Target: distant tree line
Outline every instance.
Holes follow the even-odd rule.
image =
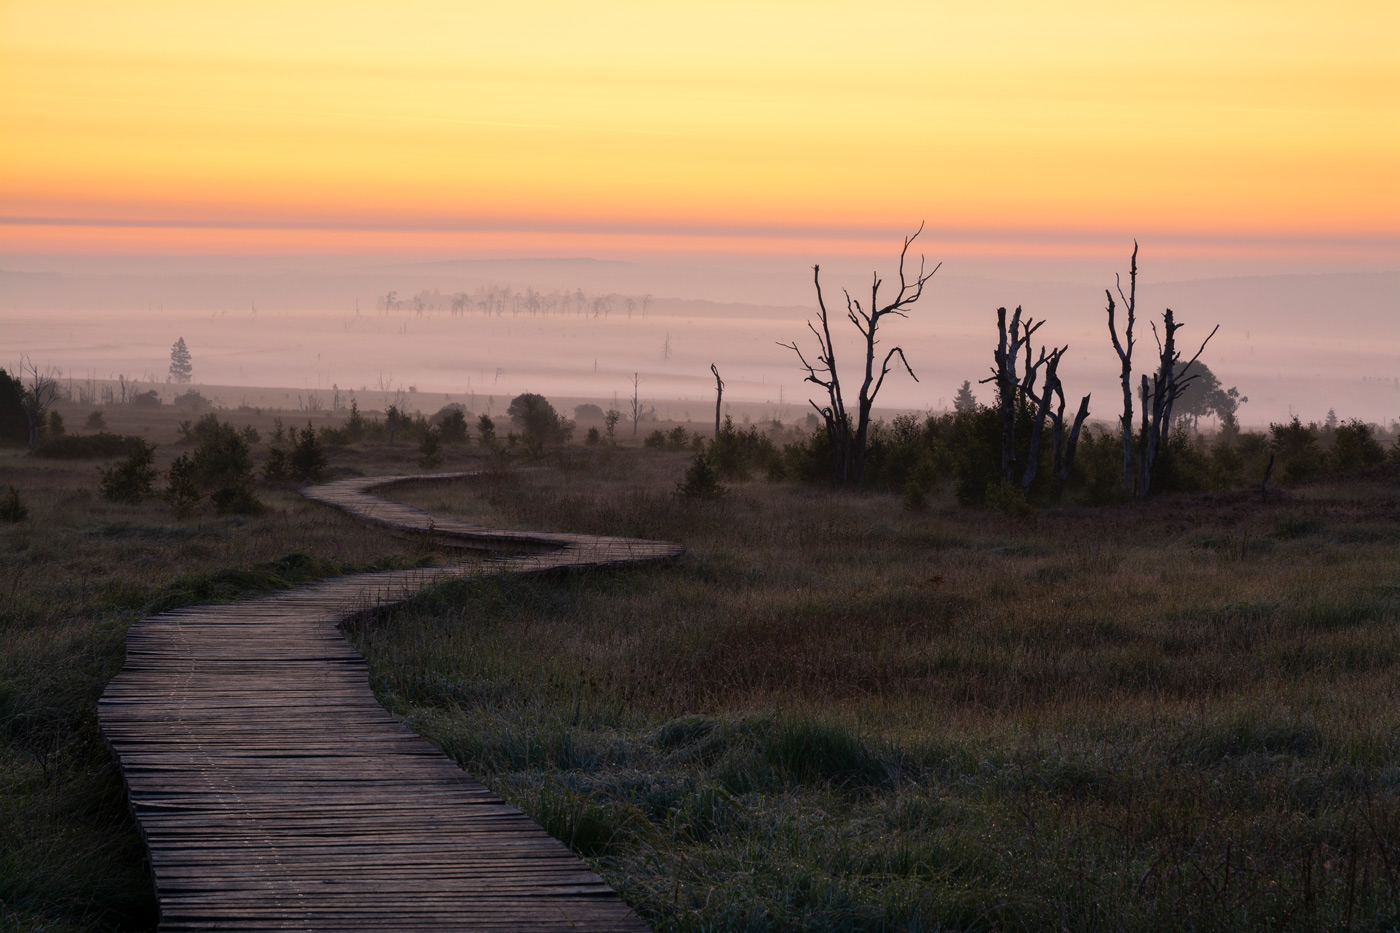
[[[480,287],[473,292],[443,293],[437,290],[423,290],[411,295],[401,295],[396,289],[376,298],[376,309],[383,313],[447,313],[453,316],[472,314],[484,316],[550,316],[606,319],[615,314],[624,315],[630,320],[635,315],[645,318],[653,299],[650,294],[632,295],[613,292],[590,294],[581,289],[541,292],[528,287],[523,291],[494,285]]]

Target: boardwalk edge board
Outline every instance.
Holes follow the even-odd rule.
[[[528,573],[674,560],[685,552],[679,545],[637,539],[503,530],[433,515],[371,494],[394,483],[467,478],[475,473],[351,478],[308,488],[302,494],[379,526],[497,555],[479,564],[352,575],[234,604],[187,607],[144,619],[130,627],[125,665],[99,700],[99,725],[119,765],[152,867],[163,930],[498,930],[645,931],[647,926],[598,875],[518,809],[507,805],[378,704],[369,687],[366,664],[340,633],[339,622],[353,614],[403,601],[431,583],[492,572]]]

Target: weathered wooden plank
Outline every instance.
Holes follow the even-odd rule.
[[[662,542],[491,529],[456,519],[438,520],[414,508],[373,497],[370,489],[407,478],[356,478],[306,490],[308,496],[400,533],[420,533],[496,556],[478,565],[360,574],[232,605],[201,606],[167,612],[135,624],[129,633],[127,662],[98,705],[101,727],[121,766],[150,855],[164,930],[642,930],[646,927],[598,876],[518,810],[507,805],[379,706],[368,687],[366,664],[336,628],[347,614],[402,600],[435,581],[472,574],[537,572],[672,559],[683,549]]]

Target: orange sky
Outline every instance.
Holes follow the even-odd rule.
[[[926,218],[935,231],[1095,232],[1394,239],[1400,225],[1400,5],[1390,3],[951,4],[747,3],[519,3],[484,12],[462,3],[82,2],[0,2],[0,253],[496,250],[806,249],[814,236],[856,248],[867,238],[887,252],[889,235]]]

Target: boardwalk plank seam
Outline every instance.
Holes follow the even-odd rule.
[[[601,878],[516,808],[507,805],[378,704],[369,687],[365,660],[345,641],[338,624],[353,613],[402,601],[432,582],[490,572],[529,573],[673,560],[684,552],[679,545],[635,539],[501,530],[434,515],[372,495],[372,490],[399,482],[472,476],[453,473],[425,476],[352,478],[302,490],[307,497],[398,533],[423,535],[496,555],[480,565],[358,574],[243,602],[172,610],[135,623],[129,630],[126,663],[99,700],[99,724],[123,772],[133,812],[148,847],[160,909],[160,930],[499,930],[642,931],[647,927]]]

